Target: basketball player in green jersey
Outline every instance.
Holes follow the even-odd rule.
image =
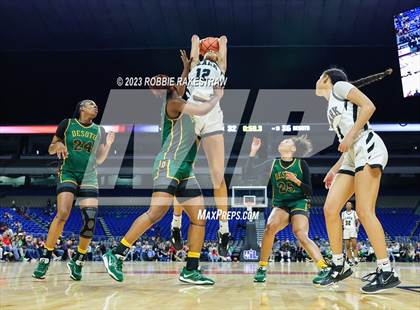
[[[291,222],[294,234],[304,249],[314,261],[319,269],[319,274],[314,278],[313,283],[318,284],[323,277],[327,275],[329,269],[320,252],[319,247],[308,237],[309,227],[309,212],[310,202],[309,197],[312,193],[311,176],[307,163],[304,159],[295,158],[295,154],[298,150],[299,156],[304,156],[312,150],[312,146],[309,140],[304,136],[282,140],[277,150],[281,153],[279,158],[256,165],[255,161],[255,157],[261,146],[261,139],[254,137],[251,148],[250,157],[247,162],[245,170],[247,174],[251,173],[255,175],[263,173],[262,170],[266,171],[270,168],[270,183],[273,195],[272,200],[273,208],[268,220],[263,236],[259,266],[254,277],[254,282],[265,282],[268,260],[272,250],[275,235],[278,231],[283,230]]]
[[[50,226],[47,239],[38,265],[33,273],[33,277],[39,279],[45,279],[52,256],[53,251],[58,238],[61,234],[69,216],[76,196],[80,198],[80,206],[83,222],[77,251],[67,264],[71,279],[78,281],[82,279],[82,269],[86,256],[88,246],[93,236],[96,221],[98,202],[98,183],[96,166],[105,161],[114,139],[114,133],[110,132],[106,135],[104,129],[93,122],[98,112],[98,108],[93,100],[84,100],[78,103],[73,118],[63,120],[59,125],[48,150],[51,155],[56,154],[61,161],[61,166],[58,173],[57,194],[57,213]]]
[[[223,89],[214,89],[214,95],[210,100],[200,104],[188,103],[181,98],[179,90],[175,86],[152,88],[152,92],[160,97],[166,96],[162,108],[161,115],[162,143],[161,150],[155,159],[153,169],[154,182],[151,203],[149,210],[137,218],[116,248],[103,255],[103,261],[109,274],[114,280],[122,282],[124,278],[122,268],[123,260],[134,242],[165,215],[173,203],[175,198],[180,203],[190,219],[190,225],[188,235],[189,251],[187,255],[187,262],[178,279],[183,282],[200,285],[213,285],[214,281],[203,275],[199,269],[199,260],[205,232],[205,220],[199,218],[199,214],[204,211],[204,201],[200,187],[193,173],[193,167],[198,147],[198,139],[195,133],[193,115],[204,115],[212,110],[223,95]],[[190,61],[184,52],[180,53],[184,63],[183,79],[185,70],[189,68]],[[167,85],[168,77],[160,75],[160,77],[164,82],[160,85]]]

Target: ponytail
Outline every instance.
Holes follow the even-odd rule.
[[[313,148],[312,143],[309,139],[307,135],[301,135],[299,136],[293,137],[290,139],[294,142],[296,149],[296,157],[302,158],[306,157],[312,152]]]
[[[374,82],[381,80],[387,76],[392,74],[393,70],[390,68],[383,72],[375,74],[350,82],[352,84],[356,87],[359,88],[361,88]]]
[[[341,81],[346,81],[358,88],[361,88],[374,82],[381,80],[387,76],[392,74],[393,70],[390,68],[386,70],[383,72],[371,75],[368,76],[354,81],[349,81],[347,76],[345,72],[341,69],[337,68],[332,68],[323,72],[323,74],[328,76],[330,78],[331,82],[333,85],[338,82]]]

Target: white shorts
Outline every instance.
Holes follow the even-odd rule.
[[[356,229],[344,229],[343,232],[343,239],[345,240],[354,239],[352,238],[357,239],[357,233]]]
[[[344,159],[338,173],[342,173],[352,175],[362,170],[366,164],[373,168],[381,168],[382,171],[386,166],[388,159],[388,154],[386,146],[380,137],[376,133],[371,130],[369,130],[362,133],[358,138],[351,149],[344,153]]]
[[[223,111],[221,110],[219,102],[209,113],[203,116],[194,116],[193,118],[195,122],[195,131],[198,136],[202,138],[213,135],[221,134],[225,133],[224,132]]]

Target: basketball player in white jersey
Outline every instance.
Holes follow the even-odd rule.
[[[229,239],[229,228],[227,219],[228,199],[226,183],[224,177],[225,162],[224,137],[224,129],[223,114],[219,102],[211,112],[204,116],[200,116],[194,117],[195,123],[196,133],[200,138],[207,158],[214,191],[215,202],[218,209],[222,211],[222,215],[219,219],[219,229],[218,233],[219,247],[219,252],[221,256],[226,256]],[[213,88],[212,83],[223,82],[227,66],[227,40],[226,36],[222,36],[218,39],[219,47],[219,52],[209,51],[204,55],[202,60],[200,60],[200,40],[197,35],[193,35],[191,41],[191,68],[188,76],[189,82],[187,90],[188,103],[189,102],[198,104],[209,99],[213,93]],[[172,236],[171,240],[176,249],[182,248],[181,223],[182,209],[175,204],[172,225]]]
[[[358,218],[356,211],[352,209],[352,202],[348,201],[345,207],[346,209],[341,213],[341,217],[343,226],[343,238],[345,242],[347,260],[348,260],[350,266],[356,265],[358,264],[357,255],[357,236],[360,224]]]
[[[368,283],[360,289],[364,293],[371,294],[395,287],[401,282],[392,268],[388,256],[383,228],[375,213],[376,202],[379,189],[382,172],[387,163],[388,157],[387,149],[380,137],[370,128],[369,121],[375,110],[373,102],[353,84],[349,83],[346,75],[342,70],[334,68],[324,71],[316,83],[316,95],[324,98],[328,101],[327,114],[329,123],[336,133],[340,143],[338,149],[342,154],[339,160],[329,171],[324,180],[326,186],[329,190],[324,207],[324,212],[329,239],[333,256],[331,270],[319,285],[328,286],[345,279],[353,273],[350,267],[344,260],[342,246],[343,235],[340,214],[341,208],[354,193],[357,204],[356,211],[360,220],[364,227],[377,257],[377,270],[363,278]]]

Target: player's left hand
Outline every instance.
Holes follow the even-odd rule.
[[[349,133],[345,135],[345,136],[339,145],[338,150],[339,151],[342,153],[344,153],[348,151],[352,145],[354,141],[354,136],[351,134]]]
[[[295,174],[290,172],[285,172],[286,178],[296,184],[299,184],[301,181],[297,178]]]
[[[185,50],[180,50],[180,52],[181,56],[180,56],[184,66],[184,68],[189,69],[190,69],[190,64],[191,66],[192,57],[190,60],[188,57]]]
[[[106,144],[108,145],[112,145],[115,139],[115,133],[111,131],[107,134],[106,139]]]

